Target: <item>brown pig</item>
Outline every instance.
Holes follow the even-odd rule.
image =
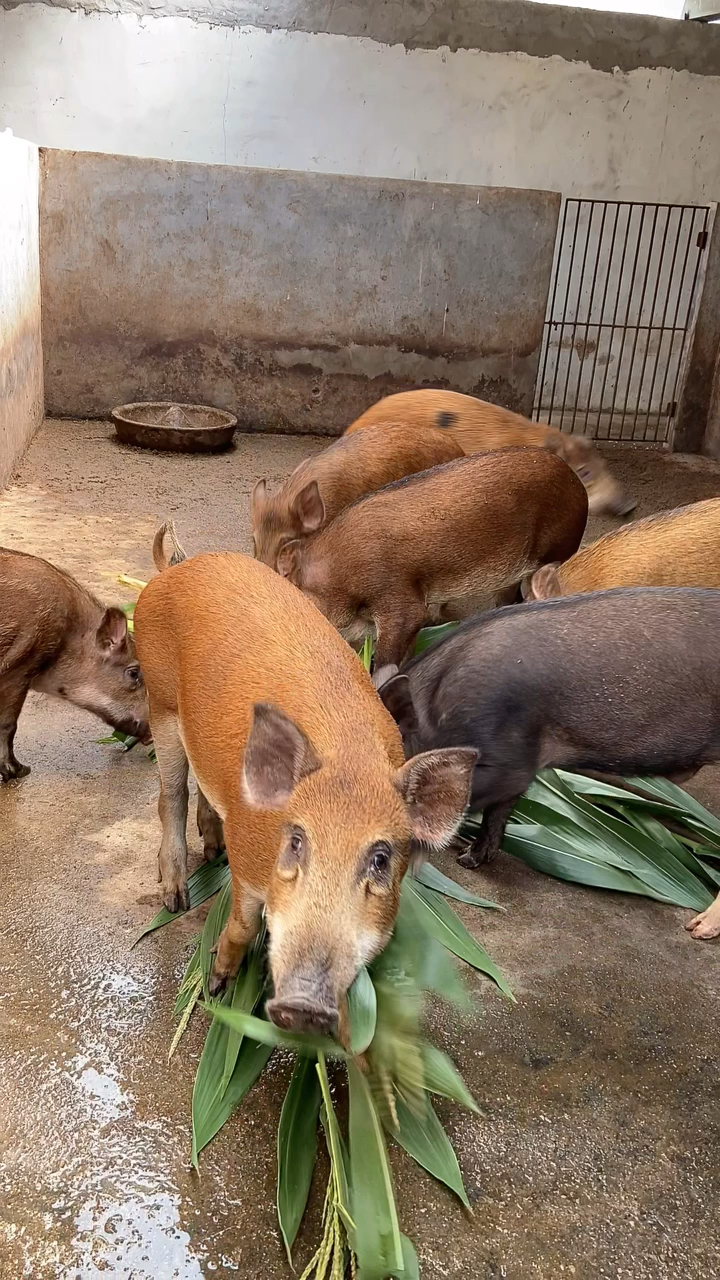
[[[299,586],[351,643],[374,631],[376,635],[375,669],[401,662],[422,625],[461,618],[482,607],[516,598],[519,584],[530,568],[573,555],[581,540],[587,518],[588,498],[580,480],[560,458],[540,449],[514,449],[466,457],[394,483],[350,507],[310,540],[286,544],[279,558],[278,571]]]
[[[18,719],[29,689],[59,697],[87,710],[122,732],[149,741],[145,688],[124,615],[118,608],[106,608],[71,576],[42,558],[2,548],[0,559],[0,781],[26,776],[31,771],[14,756],[14,739]]]
[[[546,565],[536,571],[523,593],[530,599],[543,599],[620,587],[638,586],[720,588],[720,497],[659,513],[627,525],[606,535],[578,552],[562,565]]]
[[[468,395],[445,390],[419,390],[394,394],[383,399],[369,409],[346,430],[346,435],[368,427],[384,426],[390,422],[404,421],[417,433],[430,429],[444,429],[458,442],[465,454],[518,446],[533,446],[547,449],[557,454],[576,472],[588,491],[590,513],[625,515],[634,509],[636,502],[626,496],[611,475],[603,459],[587,437],[562,432],[546,424],[531,421],[518,414]]]
[[[333,520],[342,510],[363,496],[407,475],[463,456],[463,449],[448,433],[432,427],[419,434],[412,423],[388,422],[380,436],[370,438],[363,434],[342,437],[319,454],[302,462],[274,494],[268,495],[265,479],[257,482],[252,495],[252,523],[256,558],[276,569],[279,552],[291,540],[305,538]]]
[[[151,723],[161,779],[160,810],[163,832],[159,861],[165,906],[174,911],[188,903],[186,826],[188,761],[204,797],[222,819],[232,879],[232,904],[228,922],[220,938],[210,984],[214,993],[236,972],[265,910],[270,934],[270,964],[275,991],[267,1012],[278,1025],[294,1029],[335,1030],[347,989],[361,967],[383,948],[392,930],[412,839],[436,848],[450,841],[466,806],[475,753],[465,748],[422,753],[405,763],[400,735],[356,655],[307,599],[268,567],[238,553],[195,556],[160,573],[142,592],[135,611],[136,640],[148,687]]]

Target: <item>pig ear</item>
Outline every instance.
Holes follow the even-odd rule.
[[[266,502],[267,487],[265,479],[261,478],[256,483],[252,491],[251,500],[251,510],[253,521],[259,516]]]
[[[297,571],[298,565],[299,540],[295,539],[282,546],[277,555],[276,562],[276,570],[279,575],[291,579],[294,577]]]
[[[120,609],[114,607],[106,609],[96,633],[96,642],[101,649],[110,652],[118,651],[127,645],[128,629],[126,616]]]
[[[534,573],[530,581],[527,598],[540,600],[563,595],[557,564],[544,565]]]
[[[468,803],[473,769],[477,758],[476,750],[463,748],[447,748],[423,753],[412,758],[396,774],[396,785],[406,803],[413,837],[423,844],[442,849],[451,840],[460,823]]]
[[[292,513],[304,534],[308,534],[316,531],[324,524],[326,514],[325,507],[317,482],[312,480],[298,493],[292,504]]]
[[[411,733],[417,732],[419,728],[416,711],[411,694],[409,680],[406,675],[396,674],[378,686],[378,693],[386,708],[393,717],[403,737]],[[382,677],[382,669],[377,676]]]
[[[281,809],[285,806],[298,782],[319,768],[320,762],[306,735],[281,710],[268,703],[256,703],[253,709],[253,721],[245,748],[242,781],[245,798],[253,807],[274,810]]]

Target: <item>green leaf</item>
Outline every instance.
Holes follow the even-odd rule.
[[[322,1095],[315,1062],[308,1058],[299,1058],[296,1063],[282,1108],[278,1132],[278,1161],[277,1206],[278,1219],[289,1262],[292,1267],[292,1247],[306,1207],[317,1153],[317,1123]]]
[[[360,1055],[368,1048],[374,1036],[377,1017],[377,1003],[376,992],[367,969],[363,965],[349,990],[347,996],[351,1038],[351,1053]]]
[[[230,1009],[253,1014],[263,994],[265,983],[265,961],[266,931],[262,928],[236,978],[230,1001]],[[223,1092],[227,1087],[232,1075],[242,1039],[242,1033],[236,1029],[228,1029],[225,1060],[221,1085]]]
[[[224,1004],[206,1004],[200,1005],[206,1012],[229,1028],[262,1043],[274,1047],[285,1047],[303,1055],[312,1055],[321,1050],[333,1056],[344,1058],[348,1056],[339,1044],[328,1037],[306,1033],[293,1033],[286,1031],[267,1020],[228,1007]]]
[[[396,1107],[398,1122],[397,1126],[389,1126],[389,1130],[397,1142],[425,1169],[454,1192],[466,1207],[470,1207],[456,1155],[449,1139],[430,1102],[426,1099],[426,1108],[423,1114],[419,1115],[409,1108],[399,1096],[396,1100]]]
[[[415,898],[420,920],[424,928],[451,952],[491,978],[512,1002],[516,999],[506,981],[485,950],[472,936],[441,895],[421,884],[414,883],[411,879],[406,879],[408,890]]]
[[[415,879],[426,886],[451,898],[464,903],[484,908],[495,909],[504,911],[505,908],[496,903],[482,898],[474,894],[442,873],[431,862],[422,862],[414,874]]]
[[[548,770],[537,777],[513,811],[503,839],[503,848],[542,870],[561,878],[594,886],[634,892],[696,910],[702,910],[711,900],[705,883],[692,872],[685,856],[678,857],[670,835],[659,837],[656,830],[650,835],[638,809],[634,811],[635,821],[629,821],[630,809],[623,817],[580,798],[557,771]],[[606,803],[616,806],[616,799],[605,797]]]
[[[422,1050],[424,1069],[424,1083],[427,1091],[456,1101],[468,1109],[478,1113],[480,1109],[453,1063],[447,1055],[431,1044],[425,1043]]]
[[[436,626],[423,628],[417,635],[413,653],[414,656],[418,656],[450,634],[457,628],[458,622],[450,622]]]
[[[391,1175],[381,1122],[367,1082],[353,1061],[347,1060],[349,1088],[349,1141],[351,1202],[355,1231],[354,1248],[358,1258],[359,1280],[386,1280],[387,1276],[403,1275],[404,1261]]]
[[[225,926],[229,914],[231,902],[231,883],[229,878],[221,889],[206,918],[200,941],[200,965],[203,981],[203,990],[205,998],[209,1000],[209,981],[214,962],[214,952],[219,937]]]
[[[191,911],[218,892],[229,879],[230,873],[226,858],[222,858],[212,862],[203,863],[188,879],[188,887]],[[170,913],[163,907],[150,923],[144,927],[132,944],[134,946],[147,934],[181,917],[185,912]]]
[[[192,1163],[197,1169],[199,1153],[215,1136],[264,1069],[273,1051],[272,1047],[246,1039],[241,1044],[232,1076],[225,1090],[221,1089],[221,1080],[226,1051],[227,1028],[217,1019],[210,1025],[196,1075],[192,1100]]]
[[[319,1051],[316,1068],[323,1099],[321,1119],[325,1133],[334,1184],[336,1203],[347,1233],[350,1245],[354,1250],[355,1224],[351,1214],[351,1210],[348,1174],[349,1161],[331,1098],[325,1055]]]
[[[407,1236],[401,1234],[401,1239],[403,1259],[403,1271],[395,1276],[394,1280],[419,1280],[420,1275],[418,1259],[414,1246],[411,1241]]]
[[[607,889],[652,897],[660,896],[651,893],[635,876],[608,863],[602,863],[592,852],[581,849],[570,840],[564,840],[555,833],[547,831],[539,824],[513,824],[506,829],[502,844],[503,851],[518,857],[538,871],[569,882],[591,887]]]

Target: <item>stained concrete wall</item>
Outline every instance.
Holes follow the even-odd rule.
[[[0,134],[0,487],[6,483],[43,417],[43,399],[38,228],[38,152],[35,146],[14,137],[8,132]]]
[[[698,306],[688,351],[682,390],[675,427],[673,445],[676,450],[690,452],[702,452],[720,458],[720,330],[720,218],[716,213],[710,236],[702,295]]]
[[[0,120],[43,145],[196,161],[409,179],[556,190],[568,195],[700,203],[720,196],[720,156],[714,124],[720,117],[720,29],[642,16],[603,13],[511,0],[342,0],[251,0],[88,0],[66,7],[36,3],[3,8],[0,0]]]
[[[381,395],[427,382],[476,393],[525,411],[531,406],[560,199],[551,193],[484,189],[152,161],[48,150],[43,155],[41,226],[46,402],[50,413],[80,415],[104,413],[115,403],[150,397],[205,401],[237,412],[243,424],[253,428],[338,431]]]

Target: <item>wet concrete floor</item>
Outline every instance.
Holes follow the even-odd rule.
[[[275,1133],[289,1063],[276,1060],[203,1159],[199,1179],[189,1166],[191,1086],[205,1028],[199,1015],[171,1064],[167,1063],[173,997],[197,922],[181,921],[129,950],[136,932],[158,907],[155,854],[159,843],[155,767],[138,751],[126,756],[95,743],[103,728],[85,714],[32,695],[21,720],[16,749],[33,773],[1,792],[2,894],[0,941],[0,1277],[192,1280],[213,1276],[288,1278],[274,1213]],[[454,1138],[473,1205],[472,1217],[406,1158],[393,1155],[402,1224],[417,1244],[424,1279],[620,1277],[653,1280],[717,1276],[720,1253],[720,1134],[718,1024],[720,945],[696,943],[681,928],[689,913],[651,903],[559,884],[504,856],[486,875],[462,871],[441,858],[446,871],[506,906],[507,913],[463,913],[513,983],[519,1003],[512,1009],[486,981],[475,978],[479,1012],[464,1023],[435,1009],[433,1034],[454,1056],[486,1114],[468,1118],[451,1105],[440,1109]],[[0,498],[0,543],[52,558],[112,602],[129,598],[115,575],[149,576],[151,538],[159,521],[172,514],[188,551],[227,547],[248,550],[249,491],[259,474],[275,482],[321,442],[303,438],[239,436],[234,451],[218,458],[180,458],[118,447],[107,423],[48,422],[35,440],[13,486]],[[612,462],[641,502],[638,515],[720,493],[720,466],[624,450]],[[693,789],[720,814],[720,771],[704,770]],[[314,1232],[301,1235],[297,1260],[304,1265]],[[318,1186],[310,1227],[317,1228]],[[592,536],[610,526],[595,520]]]

